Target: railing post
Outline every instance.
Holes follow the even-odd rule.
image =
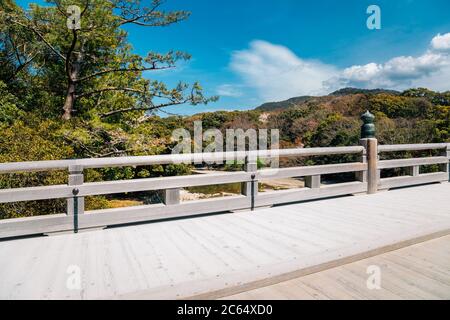
[[[312,188],[310,189],[315,189],[320,188],[321,182],[321,176],[319,175],[315,175],[313,176],[306,176],[305,179],[305,187]]]
[[[450,182],[450,148],[450,144],[447,144],[447,148],[444,150],[443,155],[445,157],[447,157],[447,161],[448,160],[446,164],[443,164],[441,169],[443,172],[447,172],[449,174],[449,178],[448,181]]]
[[[258,194],[258,188],[259,182],[255,179],[257,171],[257,161],[256,154],[250,153],[245,160],[244,170],[247,172],[252,173],[252,180],[248,182],[242,182],[241,193],[249,198],[251,204],[250,206],[253,211],[255,204],[255,200]]]
[[[362,180],[367,179],[367,194],[373,194],[377,192],[380,175],[377,164],[378,162],[378,143],[375,137],[375,126],[374,124],[375,116],[368,111],[361,116],[363,123],[361,130],[361,138],[360,143],[365,147],[366,151],[366,159],[368,167],[367,174],[366,176],[362,175]]]
[[[179,204],[181,203],[180,190],[181,189],[178,188],[174,189],[167,189],[162,191],[162,200],[165,205],[174,205]]]
[[[370,194],[376,193],[378,190],[378,185],[380,178],[380,170],[378,170],[378,144],[377,139],[371,138],[369,139],[361,139],[360,143],[365,149],[363,157],[363,162],[368,164],[368,168],[367,172],[362,172],[358,173],[358,180],[362,182],[366,182],[368,187],[367,193]]]
[[[83,184],[84,183],[83,166],[74,165],[69,167],[69,172],[68,185],[71,186],[79,186]],[[74,199],[72,198],[68,198],[67,201],[67,214],[70,215],[74,215]],[[78,214],[84,214],[85,205],[85,201],[84,197],[78,197]]]

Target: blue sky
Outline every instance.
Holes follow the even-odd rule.
[[[173,85],[180,80],[191,82],[200,81],[208,95],[220,94],[222,98],[218,102],[205,106],[175,108],[167,110],[179,113],[189,113],[221,109],[248,109],[267,101],[276,101],[294,96],[326,94],[341,87],[354,86],[371,88],[380,87],[399,89],[416,86],[425,86],[441,91],[450,90],[450,30],[450,0],[380,0],[376,1],[354,0],[331,1],[319,0],[312,1],[290,0],[226,0],[167,0],[166,8],[192,11],[192,15],[187,21],[165,28],[129,27],[129,38],[137,53],[144,54],[149,50],[162,52],[174,49],[186,51],[192,54],[193,59],[176,70],[155,74],[147,73],[145,77],[156,77]],[[381,10],[381,30],[369,30],[365,24],[369,16],[366,12],[367,6],[377,4]],[[34,1],[21,1],[22,6]]]

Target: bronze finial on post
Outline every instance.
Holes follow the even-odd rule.
[[[375,138],[376,129],[374,124],[375,116],[368,111],[361,116],[361,120],[363,121],[363,124],[361,128],[361,139]]]

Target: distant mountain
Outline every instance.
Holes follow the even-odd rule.
[[[280,109],[284,109],[293,106],[306,102],[315,97],[309,96],[300,96],[298,97],[291,98],[289,99],[284,101],[276,102],[271,102],[265,103],[255,109],[255,110],[264,111],[272,111]]]
[[[393,90],[383,89],[363,89],[348,87],[349,88],[345,88],[341,89],[329,94],[329,96],[340,96],[352,94],[378,94],[382,93],[395,95],[399,95],[402,93],[401,92]]]
[[[344,88],[331,93],[327,96],[320,97],[308,96],[304,96],[294,97],[287,100],[276,102],[271,102],[265,103],[256,108],[255,110],[268,112],[272,111],[285,109],[294,106],[305,103],[309,101],[318,99],[323,100],[328,97],[339,96],[353,95],[358,94],[379,94],[383,93],[393,95],[400,95],[401,92],[393,90],[383,89],[366,89],[352,88]]]

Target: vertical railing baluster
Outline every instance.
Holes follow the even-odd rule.
[[[167,189],[162,191],[162,200],[165,205],[173,205],[180,204],[181,202],[181,198],[180,193],[181,189],[180,188],[177,188],[173,189]]]
[[[407,167],[406,170],[407,174],[411,176],[419,176],[420,172],[420,166],[416,165],[418,166]]]
[[[319,175],[315,175],[313,176],[309,176],[305,177],[305,187],[313,189],[317,189],[320,188],[321,182],[321,176]]]
[[[83,185],[84,181],[83,168],[82,166],[75,165],[69,167],[69,172],[68,185],[71,186],[79,186]],[[73,215],[74,213],[74,200],[73,198],[69,198],[68,200],[67,198],[67,214],[69,215]],[[84,197],[79,197],[78,200],[78,214],[84,214],[85,205],[85,201]]]
[[[450,182],[450,148],[450,144],[447,144],[447,146],[444,150],[443,154],[441,154],[445,157],[447,157],[447,163],[442,165],[442,171],[448,173],[449,177],[448,181]]]
[[[252,177],[251,181],[246,182],[242,182],[241,193],[249,198],[250,202],[250,209],[254,211],[257,196],[258,194],[258,186],[259,182],[256,178],[257,168],[257,160],[256,153],[250,152],[248,156],[247,156],[245,160],[244,171],[252,173]]]

